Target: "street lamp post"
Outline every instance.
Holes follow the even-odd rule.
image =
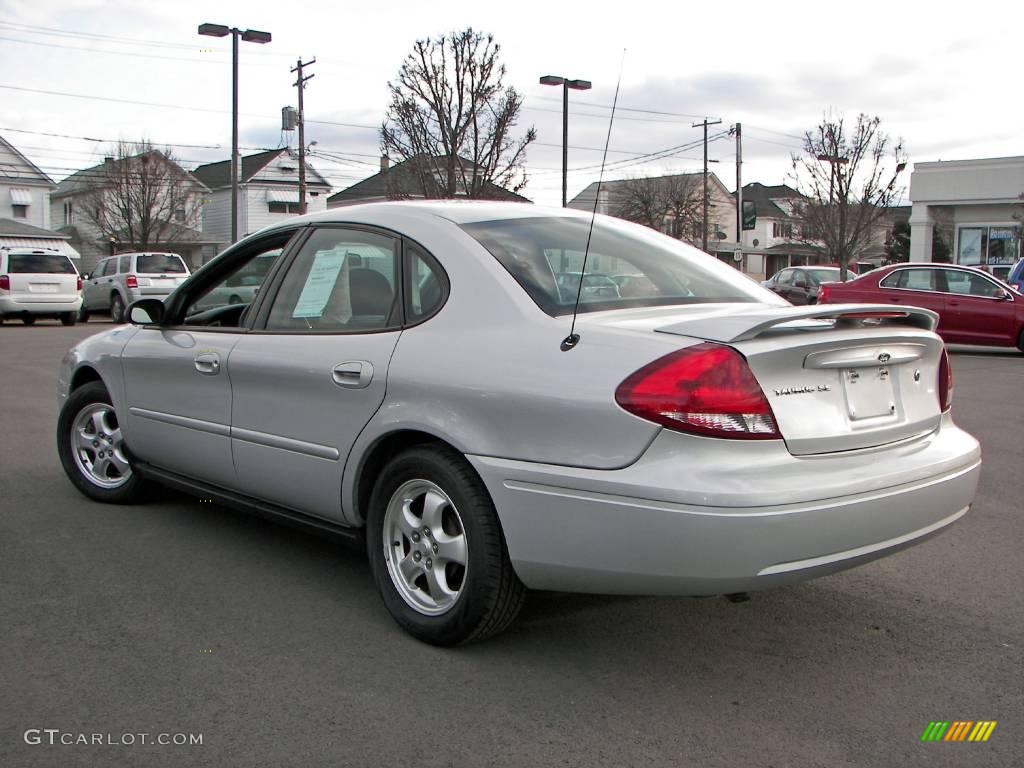
[[[243,41],[263,44],[271,42],[271,33],[254,30],[244,30],[219,24],[203,23],[198,26],[198,34],[208,36],[219,37],[232,36],[232,151],[231,162],[232,196],[231,235],[232,243],[238,241],[239,182],[240,160],[238,145],[238,42],[240,37]]]
[[[568,92],[570,88],[576,90],[589,90],[592,86],[590,81],[575,79],[569,79],[559,76],[547,75],[540,78],[539,82],[543,85],[563,86],[563,129],[562,152],[562,207],[567,207],[567,170],[568,126]]]

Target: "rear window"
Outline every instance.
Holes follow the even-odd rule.
[[[716,259],[685,244],[636,225],[601,217],[594,222],[592,236],[590,219],[570,217],[532,217],[468,223],[460,227],[489,251],[504,267],[542,310],[552,316],[571,314],[579,294],[580,312],[636,307],[713,302],[744,302],[781,303],[777,296]],[[625,274],[632,275],[643,290],[626,290],[610,276]],[[582,270],[589,235],[590,243],[585,275]]]
[[[178,273],[183,274],[187,271],[183,262],[180,257],[174,254],[143,254],[138,256],[136,266],[137,272],[141,274],[164,273]]]
[[[59,254],[9,254],[8,272],[14,274],[77,274],[76,269],[67,257]]]

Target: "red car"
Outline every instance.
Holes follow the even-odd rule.
[[[937,331],[947,343],[955,343],[1000,346],[1016,346],[1024,352],[1024,296],[985,272],[976,268],[949,264],[907,263],[877,269],[846,283],[830,283],[821,286],[817,303],[874,303],[901,304],[929,309],[938,313],[940,319]]]

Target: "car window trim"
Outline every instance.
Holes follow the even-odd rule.
[[[302,241],[291,244],[287,263],[281,262],[281,278],[273,285],[273,297],[276,298],[285,274],[299,254],[303,245],[314,232],[323,229],[345,229],[365,232],[394,239],[398,242],[397,259],[398,263],[397,278],[399,283],[397,313],[393,307],[392,312],[398,316],[383,328],[346,330],[334,329],[266,329],[273,300],[269,291],[249,328],[251,333],[263,335],[336,336],[360,336],[402,331],[425,323],[436,315],[447,302],[450,295],[450,279],[442,264],[429,249],[416,240],[390,228],[357,223],[335,222],[324,222],[308,226]],[[410,299],[408,283],[411,267],[411,254],[408,244],[414,245],[426,255],[441,276],[442,299],[431,314],[410,323],[406,313],[407,303]]]
[[[916,293],[948,295],[963,298],[985,299],[991,301],[1004,302],[1008,299],[997,296],[981,296],[973,294],[964,294],[950,291],[945,273],[950,272],[970,275],[976,275],[977,273],[953,267],[921,267],[909,266],[893,270],[880,280],[878,284],[879,289],[891,291],[906,291]],[[911,288],[883,285],[884,281],[902,272],[929,269],[936,272],[936,284],[938,285],[940,275],[945,291],[938,288],[933,290],[917,288]],[[993,279],[986,274],[979,275],[997,287],[1003,288]],[[1012,292],[1008,300],[1015,301]]]
[[[227,262],[231,267],[218,264],[213,270],[206,268],[215,261],[208,262],[187,277],[183,286],[185,290],[172,292],[174,299],[168,307],[168,314],[173,315],[183,310],[198,293],[191,288],[195,283],[206,290],[216,285],[218,280],[223,280],[237,264],[235,257],[241,262],[263,249],[270,243],[287,234],[289,238],[284,244],[282,254],[275,261],[257,295],[251,311],[247,315],[245,324],[238,326],[218,326],[190,325],[183,322],[170,325],[147,325],[143,327],[158,327],[165,330],[177,330],[222,333],[250,333],[257,315],[266,299],[263,287],[270,286],[279,275],[282,263],[299,243],[304,242],[309,226],[300,226],[292,229],[276,230],[246,245]],[[213,276],[207,282],[207,272],[212,272]]]

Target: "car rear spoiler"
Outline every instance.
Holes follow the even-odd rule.
[[[829,304],[801,307],[766,307],[758,304],[738,311],[733,304],[730,313],[693,319],[657,328],[657,332],[687,336],[725,343],[732,343],[752,339],[770,331],[791,331],[851,327],[906,326],[932,331],[937,327],[939,318],[937,313],[926,309],[899,305],[873,304]]]

